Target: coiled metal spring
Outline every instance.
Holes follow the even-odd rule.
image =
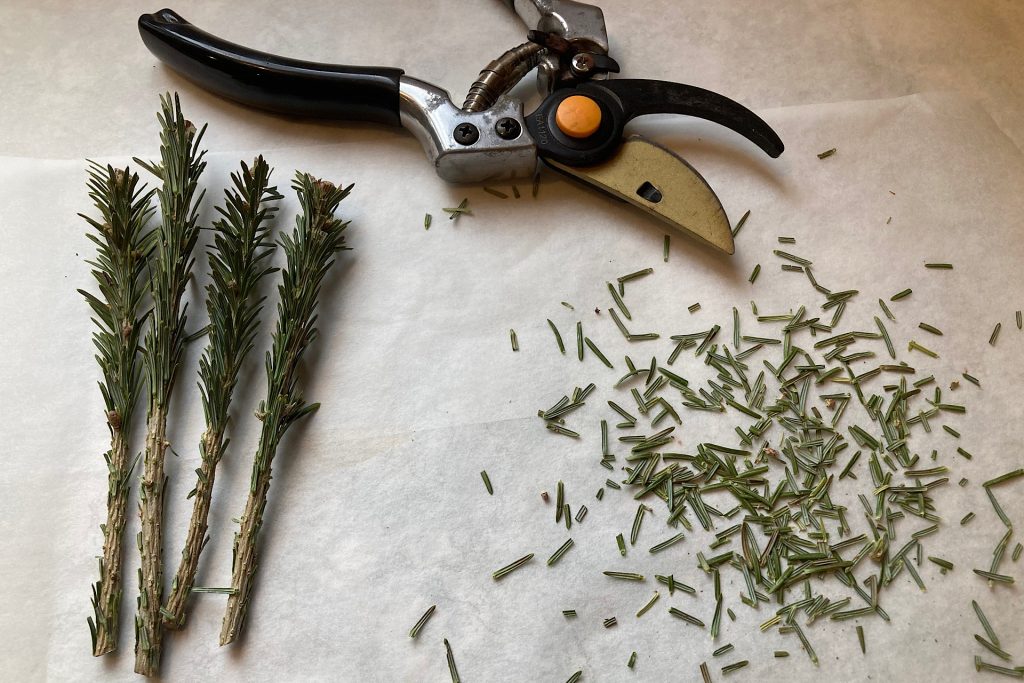
[[[507,51],[498,58],[489,63],[481,72],[471,87],[462,107],[465,112],[479,112],[489,108],[505,93],[513,87],[531,70],[536,67],[545,48],[533,42],[526,42]]]

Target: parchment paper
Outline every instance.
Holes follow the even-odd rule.
[[[415,142],[399,132],[294,124],[219,103],[161,69],[132,41],[128,62],[110,66],[111,82],[144,101],[145,118],[121,119],[138,104],[120,101],[104,116],[94,112],[53,133],[57,143],[10,142],[0,165],[0,274],[0,375],[5,461],[0,473],[1,658],[5,680],[130,680],[135,581],[126,580],[120,654],[98,660],[89,657],[89,585],[95,580],[106,489],[102,452],[107,446],[86,306],[74,289],[92,286],[82,258],[91,253],[78,212],[86,208],[83,153],[116,163],[155,152],[157,92],[177,87],[193,120],[210,120],[207,216],[236,161],[265,153],[283,190],[296,167],[357,187],[342,209],[351,220],[350,245],[325,288],[320,337],[305,367],[306,396],[324,407],[288,435],[277,463],[264,532],[260,571],[245,638],[230,648],[216,647],[224,596],[196,595],[185,632],[166,636],[163,675],[169,680],[445,681],[448,675],[441,638],[450,639],[463,681],[561,681],[583,668],[586,681],[698,680],[701,660],[713,670],[742,658],[752,663],[728,680],[973,680],[977,625],[969,600],[978,599],[1010,652],[1024,653],[1018,587],[989,587],[970,570],[985,567],[1003,530],[979,482],[1022,465],[1020,384],[1023,337],[1012,317],[1024,304],[1023,162],[1012,133],[972,96],[950,92],[771,108],[747,98],[781,135],[788,151],[773,162],[736,137],[707,124],[658,118],[635,127],[685,155],[716,188],[732,220],[751,209],[734,257],[724,257],[673,234],[670,260],[662,262],[663,225],[548,173],[534,201],[524,181],[519,201],[446,185],[434,176]],[[895,304],[891,332],[901,352],[912,337],[940,352],[939,360],[907,355],[922,374],[933,373],[968,415],[949,420],[974,458],[964,462],[948,434],[921,443],[922,455],[937,447],[953,481],[935,493],[944,528],[926,539],[926,551],[957,563],[946,577],[927,561],[919,570],[929,590],[922,594],[904,572],[882,598],[892,621],[823,622],[806,628],[822,662],[814,668],[794,639],[757,631],[770,607],[754,611],[738,602],[742,582],[728,572],[722,589],[738,620],[725,620],[718,641],[666,614],[671,604],[710,621],[713,589],[694,561],[709,537],[701,533],[656,556],[645,549],[673,534],[658,504],[626,559],[615,548],[614,534],[629,531],[636,504],[623,490],[593,498],[609,473],[598,465],[604,401],[629,396],[609,388],[623,372],[623,352],[642,362],[671,352],[668,340],[627,345],[607,316],[607,280],[649,265],[656,273],[627,289],[635,327],[671,335],[721,324],[731,334],[731,307],[741,310],[745,335],[758,333],[747,301],[770,313],[820,303],[803,276],[779,271],[778,235],[797,237],[789,250],[812,259],[823,285],[861,290],[845,315],[851,328],[879,313],[875,300],[912,286],[913,296]],[[252,413],[263,387],[263,335],[238,392],[231,449],[221,466],[199,584],[222,587],[230,577],[232,518],[241,512],[258,428]],[[170,574],[180,552],[203,418],[193,380],[202,342],[192,345],[172,412],[165,560]],[[569,424],[584,434],[577,441],[549,434],[534,413],[590,381],[599,389]],[[636,75],[667,77],[685,70],[685,54],[645,51],[639,30],[617,30]],[[736,421],[684,412],[679,447],[728,438]],[[573,510],[586,503],[590,514],[568,534],[539,496],[563,479]],[[237,39],[281,51],[313,30],[308,25],[276,24]],[[667,595],[641,620],[633,616],[656,587],[650,575],[670,573],[698,588],[697,596]],[[736,13],[696,15],[704,43],[724,50]],[[617,25],[650,26],[650,43],[665,37],[655,2],[650,13],[614,6]],[[617,367],[573,357],[576,319]],[[1018,485],[1001,488],[1000,500],[1018,527],[1024,520]],[[531,551],[535,562],[495,584],[490,572]],[[780,38],[779,88],[799,94]],[[728,93],[730,77],[701,62],[702,81]],[[602,570],[638,571],[649,576],[643,585],[612,582]],[[474,213],[451,223],[441,209],[469,196]],[[396,40],[398,56],[383,63],[414,63],[423,48]],[[407,631],[431,603],[438,611],[416,642]],[[552,569],[543,562],[571,534],[577,545]],[[559,355],[544,318],[557,322],[570,349]],[[982,381],[950,393],[947,385],[966,369]],[[135,576],[134,519],[129,525],[126,576]],[[85,95],[49,93],[69,114]],[[197,284],[192,290],[193,327],[205,323]],[[397,36],[427,11],[412,9],[391,31]],[[290,228],[295,201],[287,191],[279,225]],[[860,654],[854,624],[865,625],[869,655]],[[952,261],[954,271],[925,270],[927,261]],[[940,339],[916,329],[921,320],[944,330]],[[478,474],[486,468],[496,491],[488,497]],[[712,661],[711,651],[728,641],[736,650]],[[23,100],[19,122],[42,108]],[[847,45],[870,62],[878,49]],[[987,341],[996,321],[1004,327],[994,348]],[[868,530],[851,505],[853,533]],[[509,328],[517,330],[521,352],[510,351]],[[824,8],[798,15],[826,23]],[[746,280],[756,262],[764,269],[755,285]],[[1021,579],[1020,566],[1005,560],[1003,570]],[[968,510],[978,513],[970,527],[957,524]],[[697,374],[701,365],[690,357],[679,365]],[[125,145],[109,132],[126,124]],[[639,656],[633,672],[624,665],[633,649]],[[425,211],[435,216],[429,232],[421,227]],[[834,147],[838,154],[820,161],[815,153]],[[262,318],[269,333],[273,298]],[[147,72],[138,85],[127,74]]]

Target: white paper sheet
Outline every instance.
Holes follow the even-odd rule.
[[[193,120],[210,120],[207,216],[236,160],[264,152],[284,189],[295,167],[357,187],[341,212],[351,220],[350,246],[325,289],[320,338],[306,365],[306,396],[324,407],[289,433],[277,465],[262,543],[261,567],[245,638],[228,649],[216,647],[224,597],[196,595],[185,632],[166,636],[163,674],[169,680],[447,681],[442,636],[450,640],[464,681],[563,680],[580,668],[588,681],[696,680],[701,660],[717,668],[742,658],[752,664],[728,680],[863,680],[972,679],[977,625],[968,601],[978,599],[1010,652],[1024,647],[1018,587],[989,589],[969,570],[984,567],[1002,531],[979,483],[1020,465],[1022,344],[1012,313],[1024,305],[1023,162],[1011,114],[955,94],[923,94],[891,99],[759,109],[788,145],[778,162],[710,125],[665,119],[636,126],[686,156],[716,188],[732,220],[752,210],[730,259],[674,235],[669,263],[661,262],[663,226],[619,204],[546,174],[537,199],[500,200],[474,188],[449,187],[434,176],[414,140],[389,131],[290,124],[219,103],[149,63],[132,45],[149,81],[136,85],[132,63],[111,67],[111,81],[146,102],[116,105],[151,117],[133,120],[121,143],[113,133],[123,113],[85,117],[80,131],[54,130],[52,141],[9,141],[0,164],[0,268],[6,287],[0,302],[0,404],[8,456],[0,475],[2,659],[9,680],[133,679],[131,619],[136,582],[126,581],[120,654],[98,660],[89,657],[89,584],[95,580],[105,496],[105,438],[87,310],[74,288],[90,286],[84,225],[74,214],[86,208],[82,153],[119,163],[154,150],[156,91],[177,86]],[[731,339],[731,306],[742,311],[745,334],[757,332],[747,301],[768,312],[821,303],[802,276],[779,271],[777,235],[796,236],[792,251],[814,260],[819,281],[831,287],[861,289],[843,322],[870,324],[878,299],[912,286],[889,328],[909,361],[947,384],[965,370],[982,380],[981,391],[966,382],[951,396],[969,405],[968,415],[951,420],[973,460],[958,458],[950,436],[933,436],[953,481],[936,493],[944,529],[926,540],[927,554],[951,559],[957,568],[946,577],[924,563],[925,595],[903,574],[882,598],[893,623],[865,619],[869,656],[860,655],[853,622],[819,622],[806,630],[822,662],[815,669],[794,640],[756,629],[771,612],[739,604],[742,580],[727,573],[723,588],[738,621],[725,620],[718,640],[667,615],[671,604],[711,621],[711,585],[693,559],[708,541],[700,532],[658,556],[645,550],[672,533],[658,504],[626,559],[615,549],[614,534],[629,531],[636,503],[624,491],[593,497],[609,473],[598,465],[603,401],[629,396],[610,389],[628,352],[638,361],[671,351],[668,341],[626,345],[608,317],[606,281],[648,265],[656,272],[627,291],[635,327],[670,335],[720,324]],[[231,518],[241,511],[257,432],[251,413],[263,387],[261,360],[253,356],[237,397],[232,448],[221,467],[199,583],[219,587],[229,579]],[[202,416],[194,383],[198,343],[191,348],[172,414],[166,564],[174,568],[182,541]],[[669,77],[686,72],[688,53],[652,53],[635,31],[614,33],[636,76]],[[600,388],[569,424],[584,432],[579,442],[548,434],[534,413],[590,381]],[[706,439],[728,442],[734,421],[683,412],[680,449]],[[584,502],[590,514],[567,535],[538,495],[562,479],[574,510]],[[739,13],[687,17],[722,55]],[[226,36],[280,50],[310,29],[290,24]],[[617,368],[574,360],[572,327],[578,318]],[[743,99],[742,78],[701,61],[701,82]],[[649,576],[672,572],[698,589],[697,596],[669,596]],[[496,584],[490,572],[530,551],[535,562]],[[650,12],[613,6],[618,25],[653,25]],[[415,64],[426,46],[398,43],[399,56],[364,60]],[[1024,521],[1018,483],[999,498],[1018,526]],[[474,214],[450,223],[439,209],[470,196]],[[643,585],[615,583],[600,574],[606,568],[647,574]],[[416,643],[406,633],[425,609],[436,602],[438,610]],[[450,84],[475,70],[459,62],[447,72],[419,73]],[[941,352],[935,361],[903,351],[912,337]],[[577,545],[552,569],[543,562],[569,535]],[[558,354],[544,318],[556,321],[570,349]],[[643,619],[632,616],[657,587],[663,598]],[[879,51],[850,43],[845,49],[873,65]],[[326,59],[341,48],[317,43],[303,56]],[[287,191],[279,225],[289,227],[296,203]],[[924,270],[925,261],[953,261],[954,271]],[[837,84],[849,96],[893,94],[891,90],[865,91]],[[855,534],[867,530],[852,500],[850,518]],[[921,320],[943,329],[941,339],[916,329]],[[788,80],[791,102],[813,101]],[[496,494],[487,496],[478,473],[487,469]],[[728,641],[736,650],[712,661],[711,651]],[[1004,326],[995,348],[986,343],[997,320]],[[516,328],[522,351],[511,353],[508,328]],[[81,95],[50,96],[67,110]],[[757,262],[764,269],[753,287],[746,279]],[[978,516],[968,528],[956,523],[969,510]],[[798,15],[828,26],[823,12]],[[128,577],[138,563],[127,542]],[[435,215],[430,231],[421,228],[424,211]],[[624,666],[632,650],[639,652],[634,672]],[[606,631],[600,620],[615,615],[620,624]],[[838,154],[821,161],[814,155],[833,146]],[[560,613],[570,607],[581,615],[570,623]],[[788,660],[772,659],[775,648],[792,652]],[[1020,580],[1020,563],[1003,566]],[[700,373],[692,357],[682,367]]]

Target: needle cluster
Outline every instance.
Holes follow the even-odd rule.
[[[269,183],[272,170],[261,155],[249,166],[242,162],[240,171],[232,174],[232,187],[225,190],[224,204],[216,208],[221,217],[213,223],[214,240],[209,252],[209,283],[206,287],[207,307],[210,320],[208,343],[199,364],[199,383],[206,424],[199,446],[201,465],[196,471],[198,481],[188,497],[194,498],[193,509],[179,566],[162,613],[164,625],[175,630],[184,626],[186,602],[194,584],[200,555],[207,542],[208,517],[217,466],[228,445],[227,431],[232,397],[242,363],[253,347],[264,299],[255,294],[261,278],[277,270],[267,264],[276,244],[268,236],[277,208],[271,203],[283,198]]]
[[[220,645],[233,642],[243,628],[257,567],[257,542],[264,515],[271,478],[271,467],[279,444],[287,429],[299,419],[315,411],[320,404],[306,402],[298,385],[298,372],[302,356],[318,335],[316,311],[322,282],[340,250],[346,249],[344,232],[348,224],[335,217],[339,204],[350,193],[352,186],[342,188],[300,172],[292,182],[301,206],[294,231],[279,238],[286,257],[286,264],[279,287],[278,315],[271,350],[266,354],[267,392],[258,409],[257,416],[262,422],[261,434],[253,464],[249,493],[234,542],[232,582],[220,637]]]
[[[99,561],[100,578],[93,588],[92,603],[94,615],[88,619],[95,657],[116,650],[119,628],[119,614],[122,595],[122,540],[125,527],[130,475],[137,460],[130,457],[130,433],[134,408],[142,388],[142,366],[138,352],[141,332],[148,313],[141,310],[146,287],[145,270],[148,256],[153,246],[154,233],[145,227],[153,212],[152,199],[154,191],[147,191],[136,173],[90,162],[88,170],[88,190],[99,217],[82,216],[94,230],[86,235],[97,247],[96,258],[87,262],[98,287],[98,295],[79,289],[91,308],[96,329],[93,339],[102,376],[99,386],[104,402],[105,418],[110,434],[110,449],[104,454],[108,475],[107,518],[101,529],[103,536],[103,554]]]

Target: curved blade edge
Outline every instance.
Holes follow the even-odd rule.
[[[677,230],[700,240],[728,254],[734,254],[734,243],[729,220],[719,199],[705,179],[685,160],[673,152],[641,136],[633,136],[625,140],[615,155],[601,164],[585,167],[573,167],[545,159],[554,168],[606,193],[627,202],[667,223]]]

